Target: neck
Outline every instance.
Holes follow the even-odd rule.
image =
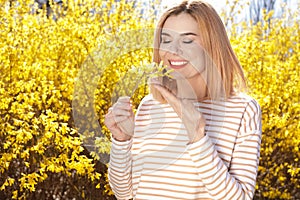
[[[178,79],[176,80],[177,84],[177,97],[186,99],[197,100],[197,101],[202,100],[205,96],[206,98],[206,85],[201,75],[199,75],[186,79]]]

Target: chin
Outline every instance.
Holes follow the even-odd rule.
[[[172,79],[179,80],[186,79],[186,77],[182,74],[178,72],[174,71],[170,73],[170,74],[172,78]]]

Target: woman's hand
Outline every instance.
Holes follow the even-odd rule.
[[[172,93],[164,87],[158,84],[154,84],[155,88],[160,91],[160,92],[166,100],[173,108],[174,110],[178,115],[180,117],[186,128],[188,133],[189,143],[193,143],[199,141],[205,134],[205,125],[206,123],[204,118],[202,114],[195,108],[194,103],[193,101],[186,99],[180,99],[178,98]]]
[[[120,97],[116,103],[110,108],[109,108],[108,112],[105,116],[105,120],[104,122],[107,127],[111,132],[113,138],[119,141],[125,141],[131,139],[132,136],[134,131],[134,115],[130,101],[130,97],[124,96],[125,97]]]

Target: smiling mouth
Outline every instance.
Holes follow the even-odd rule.
[[[169,60],[170,66],[171,68],[175,69],[179,69],[185,67],[188,63],[188,61],[175,61]]]

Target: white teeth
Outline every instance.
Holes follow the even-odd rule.
[[[170,61],[170,64],[173,65],[178,66],[187,64],[189,62],[183,61]]]

